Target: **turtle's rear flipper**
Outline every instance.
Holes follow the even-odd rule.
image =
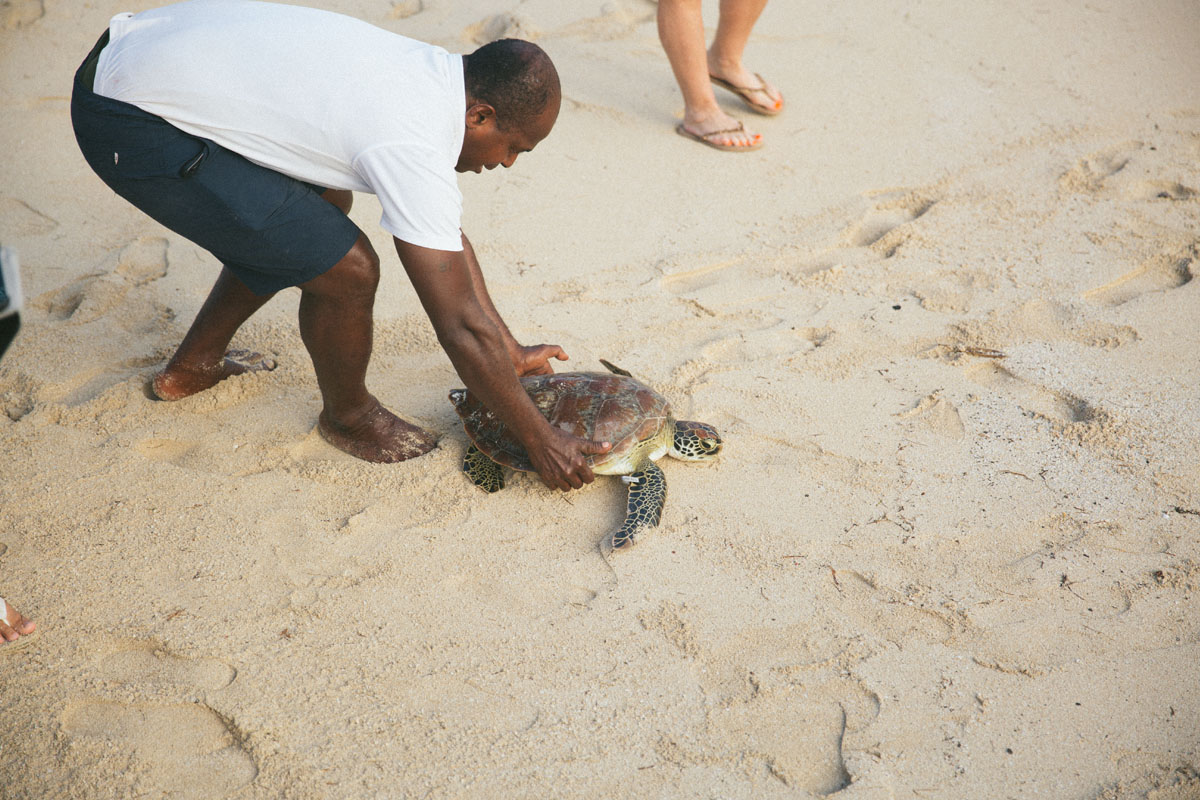
[[[628,377],[633,377],[631,373],[626,370],[615,365],[601,357],[600,363],[611,372]]]
[[[667,489],[664,472],[651,461],[641,470],[622,478],[629,486],[627,506],[627,516],[620,528],[612,534],[612,546],[614,550],[631,546],[642,530],[659,525],[667,494]]]
[[[503,489],[505,485],[503,467],[486,456],[472,444],[467,449],[462,467],[463,471],[475,485],[490,493]]]

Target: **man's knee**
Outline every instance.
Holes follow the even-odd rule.
[[[365,235],[360,235],[355,244],[338,265],[343,268],[342,280],[347,283],[347,287],[362,293],[374,294],[378,285],[380,277],[380,260],[373,247]]]
[[[301,286],[303,290],[325,295],[346,295],[373,296],[379,283],[380,273],[380,260],[373,247],[365,235],[360,234],[354,245],[333,267],[323,274]]]

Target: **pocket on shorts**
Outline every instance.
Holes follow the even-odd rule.
[[[263,231],[272,229],[279,224],[279,217],[287,218],[289,208],[295,203],[308,201],[315,192],[308,184],[251,162],[242,156],[210,141],[206,157],[202,159],[195,173],[195,182],[208,189],[212,197],[218,200],[223,213],[228,214],[238,227],[246,231]]]
[[[168,125],[169,131],[150,131],[146,135],[122,144],[114,143],[112,156],[114,172],[122,179],[133,180],[186,179],[193,176],[202,165],[209,152],[209,145],[205,140],[182,132]]]
[[[207,140],[186,133],[157,117],[139,112],[127,114],[117,113],[97,113],[87,109],[77,112],[73,109],[76,134],[82,152],[92,168],[108,183],[145,180],[182,179],[188,176],[188,168],[194,173],[209,151]]]

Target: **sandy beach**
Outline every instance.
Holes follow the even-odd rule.
[[[244,326],[233,344],[272,355],[280,365],[172,404],[151,400],[146,385],[185,333],[219,270],[213,258],[116,197],[84,164],[68,120],[71,75],[114,13],[160,5],[142,0],[1,0],[0,10],[0,242],[19,252],[27,304],[21,333],[0,367],[0,595],[39,622],[37,633],[0,648],[0,798],[734,798],[1181,800],[1200,797],[1200,288],[1200,12],[1195,0],[769,3],[745,59],[785,93],[784,114],[758,118],[724,92],[721,102],[767,140],[754,154],[720,154],[674,134],[683,106],[646,1],[307,0],[460,53],[501,35],[535,39],[557,63],[565,97],[554,133],[512,169],[461,176],[465,222],[500,310],[520,341],[562,344],[575,371],[613,361],[666,394],[681,417],[712,423],[726,440],[717,463],[661,462],[671,488],[662,524],[628,552],[606,553],[601,542],[624,516],[625,486],[609,477],[564,496],[519,473],[495,496],[474,489],[459,470],[468,441],[446,394],[461,385],[398,262],[373,195],[358,195],[352,215],[384,258],[369,384],[383,402],[441,437],[434,452],[401,465],[371,465],[336,451],[314,431],[321,398],[295,322],[299,291],[283,291]]]

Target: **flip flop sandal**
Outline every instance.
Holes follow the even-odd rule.
[[[759,82],[759,87],[743,87],[737,86],[724,79],[710,74],[710,79],[712,83],[738,95],[751,110],[757,113],[768,116],[775,116],[783,111],[783,100],[778,101],[778,105],[774,107],[765,106],[751,100],[752,93],[763,93],[770,97],[767,91],[767,83],[760,74],[754,73]]]
[[[740,133],[745,133],[744,125],[740,121],[737,127],[700,134],[690,131],[681,123],[676,128],[676,132],[680,135],[696,141],[718,150],[733,152],[747,152],[759,149],[763,144],[761,136],[756,134],[758,138],[746,145],[726,144],[713,139],[729,134]]]

